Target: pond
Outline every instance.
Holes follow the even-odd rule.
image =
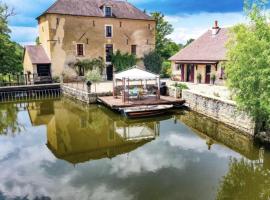
[[[194,200],[235,199],[239,200],[270,199],[270,156],[269,152],[253,144],[246,136],[224,125],[192,112],[181,110],[176,110],[168,115],[152,119],[132,120],[127,120],[100,105],[86,106],[68,99],[63,98],[52,101],[41,101],[22,103],[0,104],[0,200],[11,199],[36,200],[40,199],[101,200],[105,199],[116,200],[163,200],[167,199]]]

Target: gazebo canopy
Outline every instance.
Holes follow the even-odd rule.
[[[154,80],[160,77],[158,76],[160,75],[155,74],[139,68],[138,66],[135,66],[130,69],[123,71],[119,73],[115,74],[115,80],[121,80],[125,78],[125,79],[134,80]]]

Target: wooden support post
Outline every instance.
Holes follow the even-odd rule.
[[[158,87],[157,96],[158,100],[160,100],[160,77],[158,77],[157,80]]]

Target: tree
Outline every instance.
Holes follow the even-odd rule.
[[[178,52],[179,52],[180,48],[180,45],[179,45],[172,41],[168,41],[165,47],[164,48],[161,56],[166,60],[173,56],[174,55]]]
[[[164,61],[162,65],[161,73],[161,77],[164,78],[170,78],[172,74],[172,70],[171,63],[170,61]]]
[[[166,21],[163,14],[159,12],[154,12],[152,13],[151,14],[152,18],[156,20],[156,49],[157,53],[161,55],[163,59],[168,59],[168,55],[166,52],[166,46],[170,43],[172,43],[171,39],[165,38],[173,32],[173,26]]]
[[[96,91],[96,84],[102,80],[101,74],[99,70],[100,69],[94,69],[92,70],[87,72],[86,79],[88,81],[90,81],[95,84],[95,93]]]
[[[119,50],[114,54],[112,56],[112,63],[116,70],[117,71],[122,71],[131,67],[135,65],[136,65],[137,61],[136,56],[132,54],[127,54],[129,53],[122,54]]]
[[[8,27],[8,22],[7,22],[9,17],[14,15],[14,11],[9,9],[7,5],[0,2],[0,72],[3,73],[12,73],[21,72],[22,70],[22,65],[23,49],[20,45],[16,43],[11,41],[9,36],[10,30]]]
[[[162,66],[163,60],[159,53],[155,51],[154,51],[150,52],[151,53],[145,55],[143,59],[144,63],[146,69],[154,73],[155,73],[159,74],[161,70]]]
[[[246,5],[245,10],[250,21],[249,25],[240,24],[233,27],[231,30],[230,38],[227,46],[228,50],[226,68],[226,73],[228,80],[227,82],[229,87],[236,97],[235,99],[239,108],[244,110],[250,114],[257,123],[257,127],[256,128],[257,132],[265,130],[269,132],[270,116],[270,77],[270,28],[268,22],[269,19],[265,13],[266,5],[263,0],[258,0],[256,4],[246,1],[245,4]]]
[[[188,45],[192,43],[195,39],[191,38],[192,39],[187,40],[186,44],[182,47],[184,48],[188,46]]]

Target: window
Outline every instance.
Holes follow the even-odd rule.
[[[107,17],[111,17],[112,15],[112,8],[108,6],[106,6],[105,9],[105,16]]]
[[[105,54],[106,52],[106,62],[111,62],[112,60],[113,49],[113,45],[111,44],[107,44],[106,47],[105,52],[106,50]]]
[[[84,44],[77,44],[77,56],[84,56]]]
[[[113,34],[112,33],[112,26],[110,25],[106,25],[105,28],[105,35],[107,38],[111,38]]]
[[[151,25],[149,23],[148,25],[148,29],[150,30],[151,29]]]
[[[60,22],[60,18],[56,18],[56,26],[59,26]]]
[[[121,21],[119,25],[121,29],[122,26],[122,22]]]
[[[137,45],[131,45],[131,54],[136,55],[137,53]]]

